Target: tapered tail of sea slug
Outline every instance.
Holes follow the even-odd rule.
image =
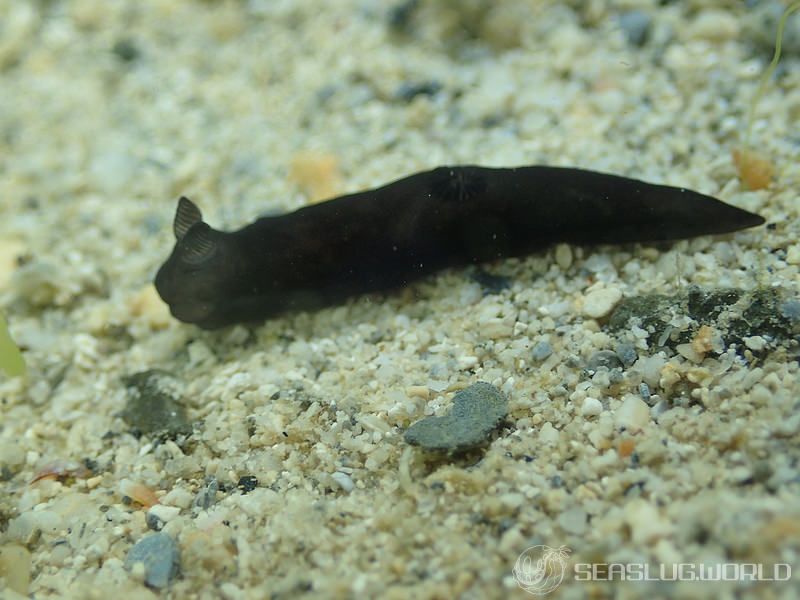
[[[628,191],[630,195],[623,193],[613,201],[619,205],[618,217],[607,224],[607,231],[599,235],[600,239],[591,240],[612,243],[679,240],[705,235],[729,233],[764,224],[764,219],[758,215],[725,203],[715,198],[689,190],[665,186],[649,185],[640,189],[633,188]]]
[[[545,176],[540,179],[538,192],[551,200],[540,204],[539,227],[549,223],[544,234],[555,238],[547,241],[565,241],[575,243],[618,243],[679,240],[704,235],[729,233],[763,224],[765,220],[761,216],[730,205],[710,196],[682,188],[652,184],[633,179],[589,171],[571,170],[568,185],[554,185],[564,174],[563,170],[545,169]],[[558,234],[563,234],[562,239],[555,239]]]
[[[486,196],[493,200],[486,204],[486,211],[495,213],[497,220],[503,222],[514,245],[514,253],[521,254],[551,243],[564,242],[583,244],[670,241],[703,235],[728,233],[763,224],[765,220],[760,216],[727,204],[715,198],[686,189],[653,184],[634,179],[603,173],[578,169],[533,166],[514,169],[510,177],[491,177]]]

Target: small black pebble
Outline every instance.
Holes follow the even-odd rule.
[[[130,39],[124,39],[116,41],[112,48],[112,53],[118,57],[122,62],[132,62],[139,57],[140,53],[136,45]]]
[[[403,0],[389,10],[387,20],[390,28],[398,32],[405,31],[408,27],[414,12],[419,4],[419,0]]]
[[[237,488],[244,494],[246,494],[255,489],[258,485],[258,480],[255,476],[247,475],[240,478],[237,484]]]
[[[161,530],[165,524],[163,520],[156,515],[150,512],[148,512],[145,517],[145,521],[148,528],[152,530],[157,532]]]
[[[484,295],[493,294],[497,294],[511,287],[511,280],[507,277],[492,274],[482,270],[480,270],[470,275],[470,278],[481,286]]]
[[[433,81],[424,81],[422,82],[405,82],[400,85],[395,93],[396,98],[405,102],[409,102],[417,96],[423,95],[428,96],[433,96],[441,90],[442,86],[439,82]]]

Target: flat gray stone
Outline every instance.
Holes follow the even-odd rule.
[[[178,572],[180,559],[178,546],[170,536],[164,533],[156,533],[143,538],[131,548],[125,560],[125,567],[129,570],[133,568],[134,564],[140,562],[145,565],[145,582],[147,586],[154,588],[165,588]]]
[[[490,435],[507,415],[508,409],[506,396],[493,386],[484,382],[479,382],[455,394],[452,411],[444,417],[428,417],[413,424],[406,432],[404,437],[406,442],[429,450],[455,452],[462,451],[481,446],[487,442]]]

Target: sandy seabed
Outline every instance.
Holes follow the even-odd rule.
[[[0,302],[28,364],[27,378],[0,379],[0,590],[2,598],[454,598],[529,597],[511,574],[520,554],[535,545],[563,548],[549,563],[565,566],[564,582],[549,597],[572,598],[795,598],[800,587],[800,428],[797,332],[748,331],[734,342],[720,321],[699,332],[696,321],[676,312],[651,332],[641,320],[620,331],[607,327],[611,312],[627,298],[721,288],[779,293],[786,316],[797,307],[800,69],[796,37],[755,113],[753,144],[776,168],[772,185],[760,191],[743,190],[732,160],[760,74],[770,58],[774,23],[760,21],[739,1],[575,1],[257,1],[3,2],[0,8]],[[342,306],[209,333],[172,320],[150,282],[173,245],[171,223],[178,195],[191,196],[213,227],[235,229],[264,214],[280,212],[439,165],[464,163],[500,166],[543,164],[576,166],[692,188],[765,216],[768,227],[654,247],[558,247],[530,258],[489,264],[492,286],[470,269],[447,271],[399,293],[353,300]],[[510,415],[483,450],[457,457],[431,457],[403,442],[403,432],[421,417],[447,413],[455,390],[486,380],[508,395]],[[577,581],[576,564],[674,565],[762,564],[766,577],[778,563],[794,569],[788,582]],[[123,417],[131,396],[124,378],[153,368],[168,372],[192,434],[141,435]],[[175,575],[164,588],[147,587],[148,571],[125,557],[156,528],[176,543],[153,556]]]

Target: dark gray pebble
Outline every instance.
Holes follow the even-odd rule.
[[[541,341],[534,346],[532,350],[532,357],[534,361],[540,362],[544,360],[550,356],[553,351],[552,347],[550,343],[545,341]]]
[[[616,347],[616,354],[624,367],[629,367],[635,363],[638,358],[638,354],[634,346],[628,343],[623,343]]]
[[[117,56],[120,60],[127,63],[135,61],[140,56],[140,52],[134,41],[130,39],[121,39],[114,43],[112,49],[112,53]]]
[[[147,586],[154,588],[165,588],[178,573],[180,559],[179,548],[173,539],[165,533],[155,533],[143,538],[132,547],[125,558],[125,567],[130,570],[138,562],[144,563],[145,569],[145,582]]]
[[[649,35],[652,22],[652,18],[647,12],[640,10],[632,10],[620,14],[617,19],[620,27],[623,31],[629,44],[640,47],[646,43]]]
[[[479,382],[455,394],[452,411],[444,417],[428,417],[413,424],[405,433],[405,441],[410,444],[423,447],[428,450],[458,452],[478,447],[486,443],[490,434],[506,417],[508,409],[506,396],[493,386],[484,382]]]
[[[137,433],[165,439],[174,439],[181,435],[187,435],[192,432],[192,427],[185,414],[183,406],[178,402],[179,398],[174,395],[174,378],[166,372],[155,370],[149,370],[125,377],[123,382],[128,386],[129,396],[127,405],[121,415],[127,424]]]
[[[151,512],[147,512],[145,518],[145,522],[148,528],[154,531],[161,531],[166,523],[162,519],[155,514]]]

